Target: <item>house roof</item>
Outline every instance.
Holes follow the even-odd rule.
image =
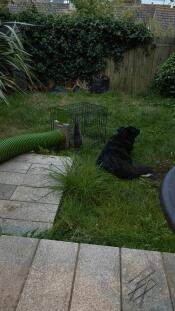
[[[166,29],[166,28],[171,27],[175,27],[175,7],[173,8],[172,8],[168,5],[145,4],[137,5],[127,5],[127,7],[125,3],[125,5],[120,7],[118,5],[116,8],[116,15],[120,16],[122,12],[124,12],[126,8],[126,7],[135,12],[137,20],[146,23],[153,19],[157,20],[162,27]],[[60,2],[64,0],[53,0],[53,2],[50,2],[50,0],[36,0],[36,6],[39,12],[42,12],[47,14],[52,13],[60,13],[69,11],[70,8],[68,3],[64,4]],[[32,0],[13,0],[13,4],[9,4],[9,7],[11,11],[19,12],[20,11],[25,9],[31,4]],[[124,0],[130,2],[134,3],[133,2],[133,0]],[[140,0],[135,0],[135,4],[136,3]]]
[[[149,20],[156,20],[160,23],[159,24],[163,26],[163,28],[168,28],[169,26],[174,27],[175,27],[175,7],[172,8],[168,5],[164,5],[146,4],[143,4],[139,5],[126,5],[116,6],[115,11],[116,16],[120,17],[128,10],[132,12],[136,18],[136,20],[142,22],[147,23],[151,21]]]
[[[158,21],[163,27],[163,28],[167,28],[171,26],[171,27],[175,27],[175,9],[173,8],[168,8],[170,9],[165,8],[164,10],[160,8],[156,9],[156,10],[154,14],[154,19]]]
[[[157,5],[150,4],[146,4],[139,6],[136,10],[136,19],[142,21],[146,23],[147,22],[151,19],[154,19],[158,21],[163,27],[164,28],[166,28],[170,26],[175,26],[175,10],[174,6],[172,9],[170,6],[166,5]]]
[[[66,12],[68,12],[70,8],[69,3],[65,3],[51,2],[48,0],[36,0],[35,3],[36,7],[38,11],[46,14],[50,14],[52,13],[56,14]],[[13,0],[13,3],[9,3],[8,6],[10,11],[15,13],[18,12],[23,11],[31,6],[32,2],[32,0]]]
[[[137,20],[144,21],[142,22],[146,22],[150,19],[153,18],[155,11],[155,7],[152,5],[143,5],[139,6],[136,10],[136,14]]]

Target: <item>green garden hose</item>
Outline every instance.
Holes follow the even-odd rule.
[[[0,163],[1,163],[23,153],[30,151],[35,150],[40,147],[47,148],[57,146],[66,139],[62,132],[57,130],[58,131],[53,131],[41,133],[25,134],[12,137],[1,140],[0,141]]]

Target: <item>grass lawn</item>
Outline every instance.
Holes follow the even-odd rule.
[[[159,179],[155,181],[144,179],[129,181],[122,181],[98,169],[95,165],[95,160],[102,146],[98,146],[80,151],[70,150],[59,153],[69,155],[75,158],[75,164],[66,177],[62,177],[65,192],[59,213],[57,215],[53,229],[46,237],[53,239],[118,246],[175,252],[175,235],[169,229],[160,208],[159,197],[159,188],[161,180],[164,174],[175,162],[175,99],[167,99],[154,95],[132,97],[121,93],[111,92],[101,95],[91,95],[87,93],[70,94],[66,95],[51,94],[16,95],[10,98],[11,107],[1,106],[0,121],[0,138],[25,132],[44,131],[49,129],[49,107],[84,101],[106,105],[109,109],[109,120],[107,132],[108,136],[112,135],[118,127],[132,125],[141,129],[141,133],[136,142],[132,159],[143,164],[151,165],[159,171]]]

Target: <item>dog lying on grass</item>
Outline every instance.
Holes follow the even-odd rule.
[[[126,128],[122,127],[117,130],[117,134],[113,135],[109,140],[102,151],[97,160],[97,164],[104,169],[110,173],[120,178],[125,179],[132,179],[137,178],[141,176],[148,177],[154,176],[154,172],[150,167],[144,166],[135,166],[132,161],[131,154],[136,137],[140,134],[140,130],[131,126]]]

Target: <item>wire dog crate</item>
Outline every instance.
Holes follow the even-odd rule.
[[[51,125],[51,129],[54,130],[54,121],[57,120],[61,123],[69,123],[72,130],[75,128],[75,124],[78,124],[83,140],[83,145],[86,146],[93,144],[101,143],[106,140],[106,132],[108,113],[108,109],[100,105],[84,102],[79,103],[70,104],[63,107],[59,107],[51,108],[50,115]]]

